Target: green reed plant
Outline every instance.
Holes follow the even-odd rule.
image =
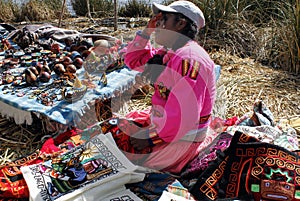
[[[54,11],[56,18],[58,15],[59,14],[60,14],[63,2],[63,0],[43,0],[43,1],[48,8]],[[64,14],[68,14],[67,11],[67,9],[64,9]]]
[[[15,20],[15,17],[13,13],[13,6],[14,8],[12,1],[10,1],[0,0],[0,6],[1,10],[0,15],[0,22],[10,22]]]
[[[149,17],[151,13],[151,9],[150,2],[148,1],[129,0],[129,1],[124,4],[126,5],[121,6],[119,10],[119,15],[123,17]]]
[[[206,18],[206,26],[201,32],[199,39],[207,49],[225,49],[234,54],[244,57],[252,57],[274,67],[278,67],[298,74],[300,73],[299,60],[299,36],[300,30],[299,26],[300,20],[300,16],[299,0],[288,0],[284,1],[280,0],[193,0],[193,2],[201,8]]]
[[[21,6],[21,16],[24,17],[20,20],[29,21],[41,21],[53,19],[53,18],[55,15],[54,10],[50,9],[44,1],[40,0],[29,0],[28,2]]]
[[[260,1],[256,0],[255,2],[258,8],[255,14],[257,19],[261,19],[259,24],[257,20],[253,23],[260,29],[260,33],[264,30],[264,35],[268,34],[265,42],[258,43],[258,47],[265,50],[264,54],[265,56],[263,59],[261,55],[256,55],[256,58],[260,58],[268,64],[274,67],[281,68],[285,70],[293,72],[297,74],[300,74],[299,65],[299,37],[300,39],[299,30],[299,0],[278,1],[272,0],[264,1]],[[257,35],[257,37],[262,38],[261,35]]]
[[[92,17],[96,17],[97,18],[101,17],[114,16],[114,1],[112,0],[90,0],[89,5],[90,3],[90,10]],[[72,4],[75,11],[78,16],[87,16],[88,12],[87,4],[86,0],[72,0]]]

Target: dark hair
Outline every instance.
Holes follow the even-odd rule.
[[[194,40],[198,32],[198,30],[196,24],[188,18],[182,14],[180,13],[176,13],[175,18],[176,21],[180,21],[181,19],[185,19],[187,22],[186,26],[182,29],[181,34],[182,34],[193,40]]]
[[[168,13],[173,14],[175,17],[175,21],[177,22],[181,20],[181,19],[185,19],[187,22],[186,26],[182,29],[180,33],[184,35],[190,39],[194,40],[195,39],[198,32],[197,25],[191,20],[182,14],[180,13],[168,12],[162,11],[163,16]]]
[[[198,30],[196,24],[182,14],[181,13],[163,12],[162,11],[163,16],[168,13],[172,13],[175,17],[175,21],[177,22],[183,19],[185,19],[187,23],[186,22],[186,26],[180,31],[180,35],[181,34],[187,37],[179,37],[175,43],[174,44],[172,48],[173,50],[177,50],[179,48],[183,46],[190,40],[195,40],[196,36],[198,32]]]

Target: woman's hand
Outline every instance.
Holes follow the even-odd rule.
[[[149,20],[147,25],[145,29],[143,31],[143,35],[145,35],[150,36],[154,31],[156,27],[157,21],[159,21],[162,17],[162,13],[158,13],[158,14],[154,16]]]

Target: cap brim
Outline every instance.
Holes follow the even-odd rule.
[[[159,13],[160,11],[169,12],[176,12],[177,14],[177,11],[168,6],[162,5],[154,2],[152,5],[152,10],[155,15]]]

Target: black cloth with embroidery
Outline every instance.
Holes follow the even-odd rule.
[[[202,173],[195,184],[190,190],[197,200],[206,201],[223,199],[227,198],[243,200],[289,200],[296,201],[300,200],[300,164],[298,155],[283,148],[275,145],[261,142],[255,138],[240,132],[236,132],[228,149],[223,152],[218,152],[218,158],[209,164],[208,168]]]

